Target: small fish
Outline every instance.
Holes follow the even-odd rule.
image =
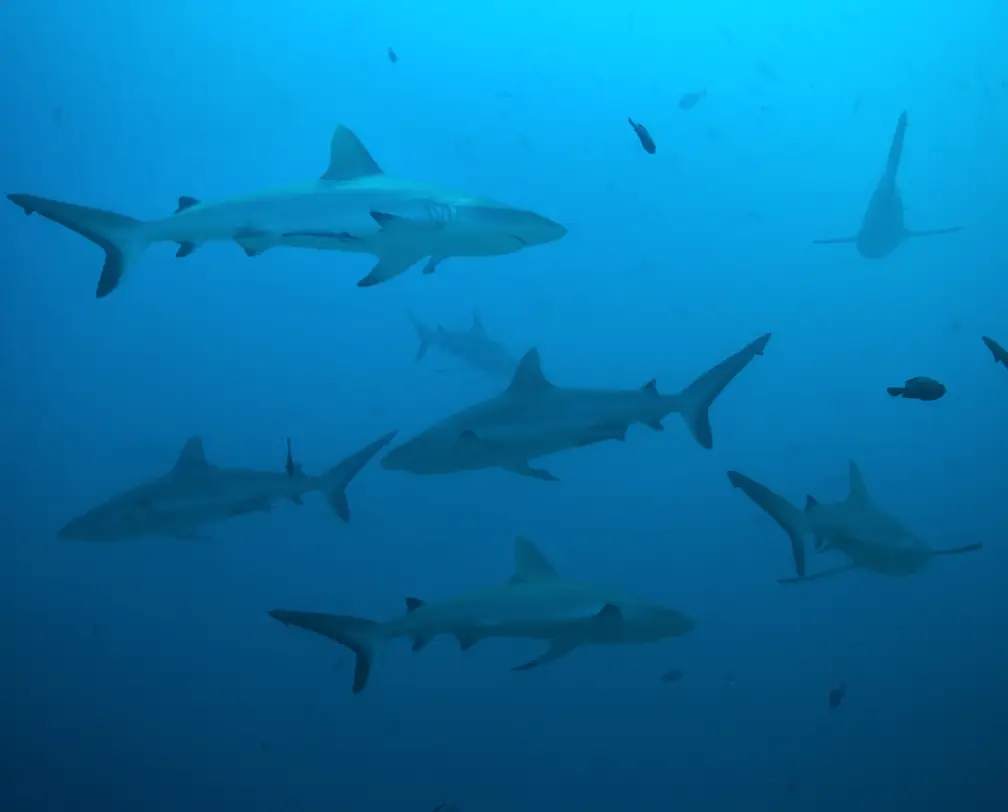
[[[677,682],[682,678],[683,674],[682,669],[673,669],[661,675],[660,681],[663,683],[673,683]]]
[[[908,379],[903,387],[888,387],[887,391],[890,396],[925,401],[935,401],[946,395],[946,387],[941,383],[933,379],[921,376]]]
[[[840,685],[829,692],[829,705],[830,709],[834,710],[838,708],[842,702],[846,692],[846,683],[840,683]]]
[[[645,126],[634,122],[633,119],[628,117],[628,121],[637,135],[644,150],[650,154],[655,154],[656,150],[656,145]]]
[[[387,50],[388,58],[390,62],[394,63],[398,62],[398,56],[396,52],[390,47]]]
[[[995,363],[1000,363],[1008,368],[1008,352],[1005,348],[992,338],[984,336],[982,339],[984,343],[991,351],[993,355]]]
[[[685,111],[693,109],[706,95],[706,90],[696,92],[691,92],[683,94],[680,98],[678,104],[679,109]]]

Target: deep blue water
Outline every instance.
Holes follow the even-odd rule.
[[[181,261],[165,243],[149,250],[111,297],[94,300],[101,251],[56,225],[0,204],[3,402],[0,508],[0,810],[419,810],[450,800],[462,810],[980,810],[1008,808],[1006,528],[1008,370],[993,365],[980,335],[1007,342],[1005,217],[1008,212],[1008,20],[999,4],[840,3],[488,2],[278,3],[41,0],[0,5],[1,191],[37,194],[151,219],[171,213],[180,194],[211,200],[319,176],[335,124],[350,126],[387,171],[506,200],[564,223],[563,240],[499,258],[450,260],[432,277],[415,270],[378,288],[355,288],[372,257],[281,248],[249,260],[235,245],[212,243]],[[211,462],[280,470],[289,435],[306,470],[319,471],[391,428],[404,438],[500,387],[434,351],[419,364],[408,312],[461,329],[478,310],[489,330],[517,353],[538,346],[548,377],[565,385],[637,387],[653,377],[669,393],[765,331],[774,339],[713,406],[714,450],[700,449],[673,414],[663,435],[633,426],[626,443],[602,443],[548,459],[556,484],[493,471],[428,478],[369,466],[350,487],[351,524],[337,522],[319,497],[211,526],[212,543],[156,539],[109,545],[59,541],[55,533],[71,516],[172,465],[186,436],[202,434]],[[698,618],[693,635],[653,645],[582,649],[541,670],[512,674],[541,644],[492,640],[462,655],[447,638],[414,655],[401,640],[384,652],[366,692],[354,697],[343,650],[273,622],[265,611],[280,605],[390,619],[408,594],[437,599],[508,578],[514,535],[528,534],[565,576],[613,583]],[[725,480],[729,467],[748,472],[792,500],[844,498],[847,458],[856,458],[877,500],[937,547],[984,542],[983,552],[944,560],[908,579],[857,573],[791,588],[775,582],[791,568],[785,535]],[[812,246],[811,239],[853,233],[878,176],[900,111],[910,120],[900,180],[912,227],[965,226],[959,235],[907,242],[886,260],[863,261],[850,246]],[[890,400],[884,389],[916,374],[941,379],[950,393],[935,404]],[[625,121],[647,124],[659,150],[645,154]],[[845,703],[831,712],[827,692],[845,680]],[[693,110],[677,108],[681,93],[707,90]],[[674,686],[658,681],[672,667],[685,674]]]

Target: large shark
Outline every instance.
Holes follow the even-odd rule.
[[[812,496],[807,497],[804,512],[761,484],[735,471],[728,471],[729,481],[772,517],[790,537],[797,577],[779,579],[781,583],[792,583],[819,579],[858,569],[867,570],[890,576],[910,575],[921,571],[937,556],[953,555],[978,550],[982,545],[974,544],[948,549],[935,550],[902,523],[879,507],[869,494],[857,465],[849,461],[849,495],[845,501],[828,504],[820,503]],[[808,575],[806,571],[804,540],[807,535],[814,536],[816,551],[838,550],[848,559],[848,563]]]
[[[433,638],[446,634],[455,635],[464,651],[487,638],[518,638],[548,641],[549,647],[542,655],[512,670],[523,671],[552,662],[583,645],[647,643],[692,632],[696,622],[677,611],[653,604],[616,590],[562,578],[530,540],[518,537],[514,545],[515,573],[507,582],[441,602],[429,602],[407,597],[405,615],[385,623],[344,615],[274,609],[268,614],[282,623],[315,632],[351,649],[357,655],[353,689],[356,694],[365,688],[379,647],[395,638],[412,638],[414,652],[423,649]]]
[[[663,429],[662,418],[675,411],[681,414],[695,439],[708,450],[713,443],[708,411],[715,398],[754,357],[762,354],[770,338],[769,332],[705,373],[677,395],[660,395],[654,379],[638,389],[587,389],[559,387],[547,380],[542,371],[539,354],[534,348],[523,356],[506,391],[454,414],[391,451],[381,461],[381,467],[421,474],[440,474],[496,467],[539,480],[556,481],[556,477],[546,470],[530,467],[530,460],[572,448],[610,440],[624,441],[629,426],[638,422],[657,432]]]
[[[99,299],[115,290],[127,270],[151,244],[165,241],[178,243],[178,257],[187,256],[202,244],[212,241],[235,241],[252,257],[278,245],[371,254],[379,259],[369,274],[358,282],[359,286],[375,285],[403,273],[424,257],[430,258],[424,272],[432,272],[444,258],[501,255],[560,239],[566,232],[562,226],[538,214],[484,198],[386,175],[351,130],[339,125],[332,136],[329,168],[318,180],[291,187],[205,204],[192,197],[179,198],[177,212],[161,220],[143,221],[118,214],[26,194],[11,194],[7,197],[29,214],[37,213],[80,234],[100,246],[107,254],[96,292]]]
[[[488,335],[478,314],[474,314],[471,326],[466,330],[453,330],[445,328],[439,324],[433,329],[420,322],[415,316],[411,316],[420,344],[416,354],[416,361],[421,361],[431,347],[437,347],[441,352],[456,358],[469,366],[497,379],[510,380],[518,364],[518,359],[500,343]]]
[[[276,500],[287,499],[300,506],[304,494],[319,491],[325,495],[334,513],[346,523],[350,515],[345,489],[367,463],[395,437],[394,430],[349,456],[320,476],[307,476],[293,460],[288,443],[287,463],[283,472],[219,467],[208,462],[201,438],[195,435],[185,443],[172,469],[167,473],[123,492],[67,523],[59,533],[60,538],[87,541],[118,541],[149,536],[166,536],[182,539],[204,539],[196,530],[205,524],[253,512],[268,512]]]
[[[859,254],[865,258],[882,258],[894,251],[906,238],[948,234],[960,231],[962,226],[927,230],[911,230],[906,227],[904,221],[904,209],[897,181],[897,176],[902,154],[907,123],[907,115],[904,110],[899,119],[891,143],[886,168],[871,197],[860,228],[855,236],[814,240],[814,244],[854,243]]]

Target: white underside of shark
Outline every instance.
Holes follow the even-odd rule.
[[[973,544],[947,549],[934,549],[901,522],[878,506],[869,494],[857,465],[852,460],[849,464],[849,495],[845,501],[823,505],[809,495],[804,512],[785,499],[754,480],[735,471],[729,471],[728,477],[732,485],[740,490],[774,519],[790,538],[797,577],[780,579],[781,584],[815,580],[859,569],[890,576],[910,575],[922,571],[937,556],[960,554],[980,549],[983,545]],[[814,536],[817,551],[837,550],[847,558],[846,564],[807,575],[804,538]]]
[[[26,194],[11,194],[7,197],[28,214],[36,213],[75,231],[103,248],[107,258],[95,293],[100,298],[114,291],[126,272],[152,243],[164,242],[178,243],[177,257],[186,257],[200,246],[212,241],[234,241],[251,257],[278,246],[370,254],[379,261],[357,285],[368,286],[387,281],[428,257],[425,273],[433,272],[442,260],[452,257],[475,257],[501,255],[560,239],[566,232],[562,226],[542,216],[489,199],[385,174],[353,133],[341,125],[333,133],[329,168],[320,179],[296,186],[210,203],[183,196],[174,215],[158,220],[144,221],[114,213]]]
[[[523,671],[552,662],[581,646],[596,644],[628,644],[653,642],[691,632],[696,622],[679,612],[644,601],[617,590],[563,579],[529,540],[519,537],[515,543],[515,573],[507,582],[441,602],[426,602],[413,598],[407,599],[407,613],[384,624],[351,616],[277,609],[268,613],[282,623],[315,632],[353,650],[357,654],[353,693],[364,690],[379,648],[395,638],[412,639],[414,651],[419,651],[438,635],[455,635],[464,651],[487,638],[518,638],[548,641],[549,647],[542,655],[512,670]]]

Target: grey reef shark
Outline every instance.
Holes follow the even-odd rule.
[[[415,357],[416,362],[421,361],[431,347],[435,347],[444,354],[455,358],[470,367],[484,373],[492,378],[507,381],[511,380],[518,363],[518,358],[499,342],[489,336],[478,313],[474,313],[471,326],[465,330],[454,330],[446,328],[439,324],[434,328],[425,325],[411,314],[411,318],[420,344]]]
[[[705,373],[677,395],[660,395],[654,379],[636,389],[593,389],[561,387],[549,381],[543,373],[538,350],[530,349],[522,358],[506,391],[452,415],[392,450],[380,460],[383,468],[421,474],[444,474],[497,467],[530,478],[555,482],[556,476],[544,469],[532,467],[529,462],[543,456],[611,440],[624,441],[630,425],[640,423],[654,431],[662,431],[662,419],[672,412],[680,413],[694,438],[706,449],[712,448],[713,440],[708,411],[716,397],[756,356],[762,355],[771,336],[768,332]]]
[[[891,143],[886,168],[871,197],[858,232],[854,236],[813,240],[814,244],[854,243],[861,257],[871,259],[882,258],[890,254],[907,238],[949,234],[960,231],[962,226],[925,230],[913,230],[906,227],[904,220],[904,208],[897,182],[897,176],[902,155],[907,124],[907,115],[905,111],[900,116]]]
[[[8,194],[8,198],[30,215],[35,213],[77,232],[102,248],[107,256],[95,293],[100,299],[115,290],[125,274],[151,244],[162,242],[178,243],[177,257],[186,257],[207,241],[235,241],[250,258],[277,246],[283,246],[371,254],[379,261],[357,285],[366,288],[399,276],[426,256],[425,273],[432,273],[445,258],[503,255],[560,239],[567,230],[543,216],[489,199],[385,174],[355,135],[342,125],[332,135],[329,167],[318,180],[207,204],[192,197],[180,197],[175,213],[160,220],[144,221],[110,212],[25,194]]]
[[[302,496],[315,491],[323,493],[334,513],[346,523],[351,517],[345,489],[367,463],[396,436],[393,431],[355,452],[319,476],[306,475],[293,459],[288,441],[287,461],[284,470],[272,471],[219,467],[208,462],[201,437],[195,436],[186,441],[172,469],[164,474],[120,493],[67,523],[58,534],[63,539],[97,542],[119,541],[143,537],[164,536],[179,539],[206,540],[198,531],[203,525],[250,513],[270,511],[275,502],[282,499],[301,506]]]
[[[849,461],[849,495],[843,502],[821,503],[812,496],[807,496],[804,512],[785,499],[754,480],[735,471],[728,471],[729,481],[769,515],[788,534],[797,576],[779,579],[781,584],[816,580],[855,570],[866,570],[888,576],[901,576],[914,574],[926,568],[935,557],[960,554],[982,549],[981,543],[946,549],[934,549],[901,522],[882,509],[869,493],[857,465]],[[805,536],[814,536],[816,551],[836,550],[847,558],[847,563],[811,574],[806,574]]]
[[[488,638],[513,638],[545,641],[549,646],[543,654],[511,670],[524,671],[548,664],[585,645],[649,643],[687,634],[695,628],[695,621],[678,611],[647,602],[622,591],[562,578],[530,540],[518,537],[514,546],[515,567],[513,576],[505,582],[447,600],[430,602],[407,597],[405,614],[384,623],[352,616],[279,609],[269,610],[269,615],[285,625],[312,631],[352,650],[356,655],[353,693],[359,693],[366,687],[379,648],[396,638],[412,639],[412,651],[420,651],[433,639],[442,635],[454,635],[463,651]]]

